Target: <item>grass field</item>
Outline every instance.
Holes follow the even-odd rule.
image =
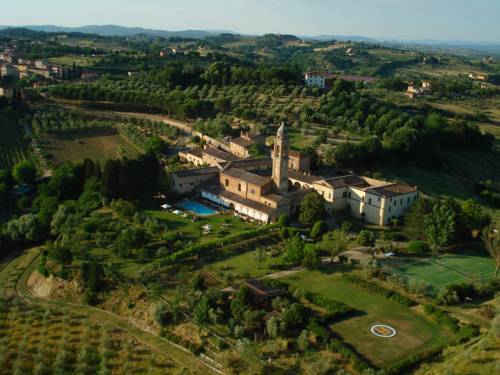
[[[217,215],[206,217],[200,217],[193,223],[191,216],[185,217],[180,216],[168,211],[156,209],[156,210],[148,208],[145,214],[158,219],[170,230],[182,232],[182,236],[186,242],[204,242],[224,237],[232,234],[259,227],[255,224],[247,223],[240,219],[231,215]],[[212,226],[209,234],[202,234],[203,231],[202,226],[207,224]]]
[[[155,217],[171,231],[177,231],[184,246],[194,243],[204,242],[221,238],[250,229],[256,228],[255,225],[246,223],[239,219],[229,215],[217,215],[204,218],[200,218],[194,223],[190,217],[185,218],[167,211],[156,210],[151,208],[148,204],[148,208],[145,212],[148,216]],[[98,257],[103,262],[113,264],[119,271],[123,275],[130,278],[137,278],[141,269],[148,261],[144,261],[136,258],[121,258],[111,250],[96,247],[90,250],[92,254]],[[206,224],[212,225],[211,233],[204,236],[202,226]],[[159,247],[163,246],[160,238],[156,244]]]
[[[95,65],[98,62],[99,58],[86,57],[78,56],[67,55],[67,56],[56,57],[52,57],[48,59],[48,61],[54,64],[58,64],[68,66],[72,66],[74,62],[77,66],[82,67],[87,67]]]
[[[280,266],[284,264],[282,256],[267,256],[260,262],[257,260],[256,251],[250,251],[233,257],[210,264],[207,268],[210,272],[215,273],[217,278],[233,276],[231,277],[256,278],[279,271]],[[267,246],[264,250],[270,250]],[[276,246],[283,246],[280,244]]]
[[[372,293],[361,287],[342,280],[340,273],[329,275],[315,271],[289,277],[282,280],[299,287],[345,303],[365,313],[364,314],[333,324],[332,329],[342,336],[343,340],[351,345],[361,354],[378,367],[383,367],[405,359],[408,356],[441,344],[447,341],[447,337],[436,324],[426,318],[414,308],[410,309],[376,294]],[[378,323],[389,324],[397,330],[396,336],[392,338],[380,338],[371,334],[370,330],[371,326]]]
[[[398,273],[410,279],[423,281],[431,287],[431,294],[436,294],[447,285],[459,283],[469,283],[475,281],[480,281],[490,279],[494,274],[494,264],[492,260],[485,255],[481,256],[472,252],[471,253],[451,254],[446,254],[439,258],[435,257],[423,260],[416,259],[403,261],[395,260],[394,263],[390,261],[385,264],[387,270],[392,273]]]
[[[0,168],[11,167],[18,161],[23,159],[26,157],[27,149],[27,143],[23,141],[24,132],[23,128],[19,125],[16,117],[10,113],[4,112],[0,112]]]
[[[119,158],[125,156],[132,158],[140,154],[142,151],[130,141],[122,135],[113,132],[105,133],[97,133],[91,130],[85,130],[77,133],[71,133],[55,136],[43,136],[40,140],[40,144],[46,154],[50,155],[49,159],[56,165],[66,161],[80,161],[86,158],[98,161],[102,163],[111,158]]]
[[[345,303],[365,313],[359,316],[333,324],[332,329],[343,337],[344,341],[352,345],[361,354],[378,367],[383,367],[404,359],[410,355],[443,343],[448,339],[439,327],[415,310],[403,306],[371,292],[361,287],[342,280],[340,274],[329,275],[315,271],[289,277],[283,280],[304,289],[325,295],[325,296]],[[370,332],[371,326],[378,323],[388,324],[396,329],[397,333],[395,337],[390,339],[377,337]]]

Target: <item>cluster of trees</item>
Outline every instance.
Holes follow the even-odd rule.
[[[327,161],[333,163],[342,168],[364,168],[369,167],[379,162],[395,162],[399,163],[415,161],[425,167],[440,167],[444,158],[441,150],[470,148],[477,149],[491,149],[495,138],[490,134],[482,134],[478,126],[462,121],[449,122],[438,114],[433,113],[424,118],[410,118],[405,115],[400,116],[385,114],[376,124],[380,121],[394,127],[393,131],[389,130],[381,134],[376,133],[357,144],[349,142],[344,143],[333,149],[327,150]]]
[[[151,112],[161,112],[173,115],[180,119],[203,117],[209,117],[214,114],[214,105],[211,101],[198,99],[182,91],[175,90],[167,94],[161,93],[153,93],[146,91],[120,90],[108,87],[101,83],[85,85],[65,85],[51,86],[49,91],[52,96],[66,99],[96,101],[106,102],[121,105],[124,109]]]
[[[445,199],[421,199],[416,202],[405,218],[406,222],[405,231],[410,239],[427,241],[433,251],[440,251],[452,244],[478,237],[482,230],[490,224],[491,218],[488,212],[474,200],[460,201],[450,198]]]
[[[137,199],[142,196],[148,196],[157,191],[160,186],[165,180],[165,175],[156,156],[151,153],[147,153],[138,157],[137,159],[119,159],[117,160],[109,159],[105,164],[102,171],[101,190],[102,196],[110,200],[122,198],[129,200]]]
[[[70,131],[76,131],[88,129],[93,130],[109,130],[113,128],[113,122],[102,120],[91,117],[78,112],[49,108],[48,108],[39,109],[31,116],[31,120],[28,118],[35,133],[41,134],[42,133],[62,133]]]

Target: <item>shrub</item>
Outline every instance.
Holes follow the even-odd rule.
[[[289,219],[287,215],[281,215],[278,219],[277,223],[279,227],[283,228],[289,225]]]
[[[327,314],[327,319],[330,321],[334,320],[351,315],[357,311],[350,306],[344,303],[328,298],[316,293],[310,292],[306,292],[304,296],[309,302],[325,309]]]
[[[455,337],[458,343],[462,343],[467,341],[473,337],[477,336],[479,333],[479,327],[473,324],[466,324],[461,326],[459,320],[454,318],[446,311],[434,306],[428,305],[424,305],[424,312],[428,315],[432,317],[436,323],[448,329],[455,334]]]
[[[314,239],[318,239],[328,230],[326,222],[323,220],[318,220],[314,225],[310,233],[311,237]]]
[[[430,248],[428,244],[424,241],[411,241],[408,245],[408,251],[414,253],[425,253],[430,252]]]

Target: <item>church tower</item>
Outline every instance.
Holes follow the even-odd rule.
[[[289,150],[289,144],[287,132],[284,121],[279,128],[277,132],[277,136],[274,144],[274,148],[272,156],[273,162],[272,178],[277,188],[279,194],[283,195],[288,192],[288,172]]]

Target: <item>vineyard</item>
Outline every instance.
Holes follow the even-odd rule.
[[[14,116],[6,113],[0,113],[0,168],[10,168],[17,162],[25,158],[29,144],[24,140],[24,131]]]
[[[162,374],[177,373],[180,369],[171,359],[146,347],[121,329],[101,325],[87,317],[63,310],[59,311],[25,306],[20,300],[8,302],[0,300],[0,362],[2,366],[0,374],[22,374],[26,373],[43,374],[55,373],[108,374],[118,374],[141,373]]]

